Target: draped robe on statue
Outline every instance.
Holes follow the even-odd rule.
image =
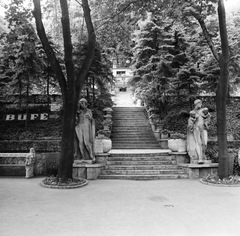
[[[78,123],[75,128],[77,139],[78,141],[76,146],[76,152],[75,150],[77,158],[81,160],[91,160],[95,161],[94,147],[95,129],[95,123],[93,118],[92,117],[92,112],[91,110],[86,108],[86,109],[81,110],[78,114]],[[80,154],[80,158],[78,157],[78,153]]]
[[[210,121],[210,115],[207,108],[196,107],[193,111],[190,112],[190,117],[188,121],[187,138],[187,150],[192,162],[196,159],[199,163],[203,163],[206,158],[205,156],[205,152],[207,147],[208,138],[208,134],[207,129],[208,131],[208,125]]]
[[[194,135],[195,123],[197,119],[196,114],[194,111],[191,111],[190,114],[190,116],[188,120],[187,135],[187,150],[189,157],[190,155],[191,160],[198,160],[198,157],[196,149],[196,144]],[[194,117],[191,116],[191,113],[194,114]]]

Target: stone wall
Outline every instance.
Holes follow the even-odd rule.
[[[34,171],[36,175],[48,175],[46,176],[56,175],[60,156],[60,150],[61,140],[21,140],[23,141],[17,140],[5,140],[0,142],[0,147],[1,153],[29,153],[30,148],[34,147],[36,154]],[[25,171],[24,163],[25,161],[18,157],[16,158],[20,160],[15,160],[13,164],[22,164],[18,167],[11,167],[11,165],[6,166],[2,167],[2,175],[14,175],[15,171],[17,175],[24,175]],[[8,163],[8,161],[4,161],[4,163]],[[7,167],[7,171],[3,171],[6,169]]]

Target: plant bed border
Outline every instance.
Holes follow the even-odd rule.
[[[220,183],[222,184],[218,183],[213,183],[206,181],[203,180],[203,178],[200,178],[199,181],[203,184],[212,186],[223,187],[240,187],[240,183],[236,184],[224,184]]]
[[[56,184],[48,184],[44,183],[45,180],[49,178],[54,178],[52,177],[48,177],[44,179],[40,182],[40,184],[41,186],[46,188],[57,189],[73,189],[82,187],[88,184],[88,180],[84,179],[76,179],[74,180],[79,180],[79,183],[73,183],[73,182],[70,184],[69,185],[65,184],[60,184],[62,185]]]

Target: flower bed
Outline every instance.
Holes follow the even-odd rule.
[[[204,184],[215,186],[226,187],[240,187],[240,176],[236,175],[237,176],[232,176],[232,175],[226,178],[221,179],[216,175],[209,175],[205,177],[200,179],[200,182]]]
[[[51,176],[53,177],[48,177],[43,180],[40,184],[42,184],[40,185],[47,188],[62,189],[70,189],[82,187],[88,184],[88,181],[85,179],[69,179],[68,181],[64,182],[61,181],[61,179],[59,179],[56,177]]]

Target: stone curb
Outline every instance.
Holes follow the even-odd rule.
[[[82,187],[88,184],[88,182],[85,178],[83,183],[69,186],[59,185],[48,185],[43,183],[44,180],[41,181],[40,184],[42,187],[54,189],[73,189]]]
[[[199,178],[199,182],[201,182],[203,184],[212,186],[221,187],[240,187],[240,184],[234,184],[236,185],[232,184],[234,185],[224,184],[218,184],[210,183],[205,181],[201,178],[200,180]]]

